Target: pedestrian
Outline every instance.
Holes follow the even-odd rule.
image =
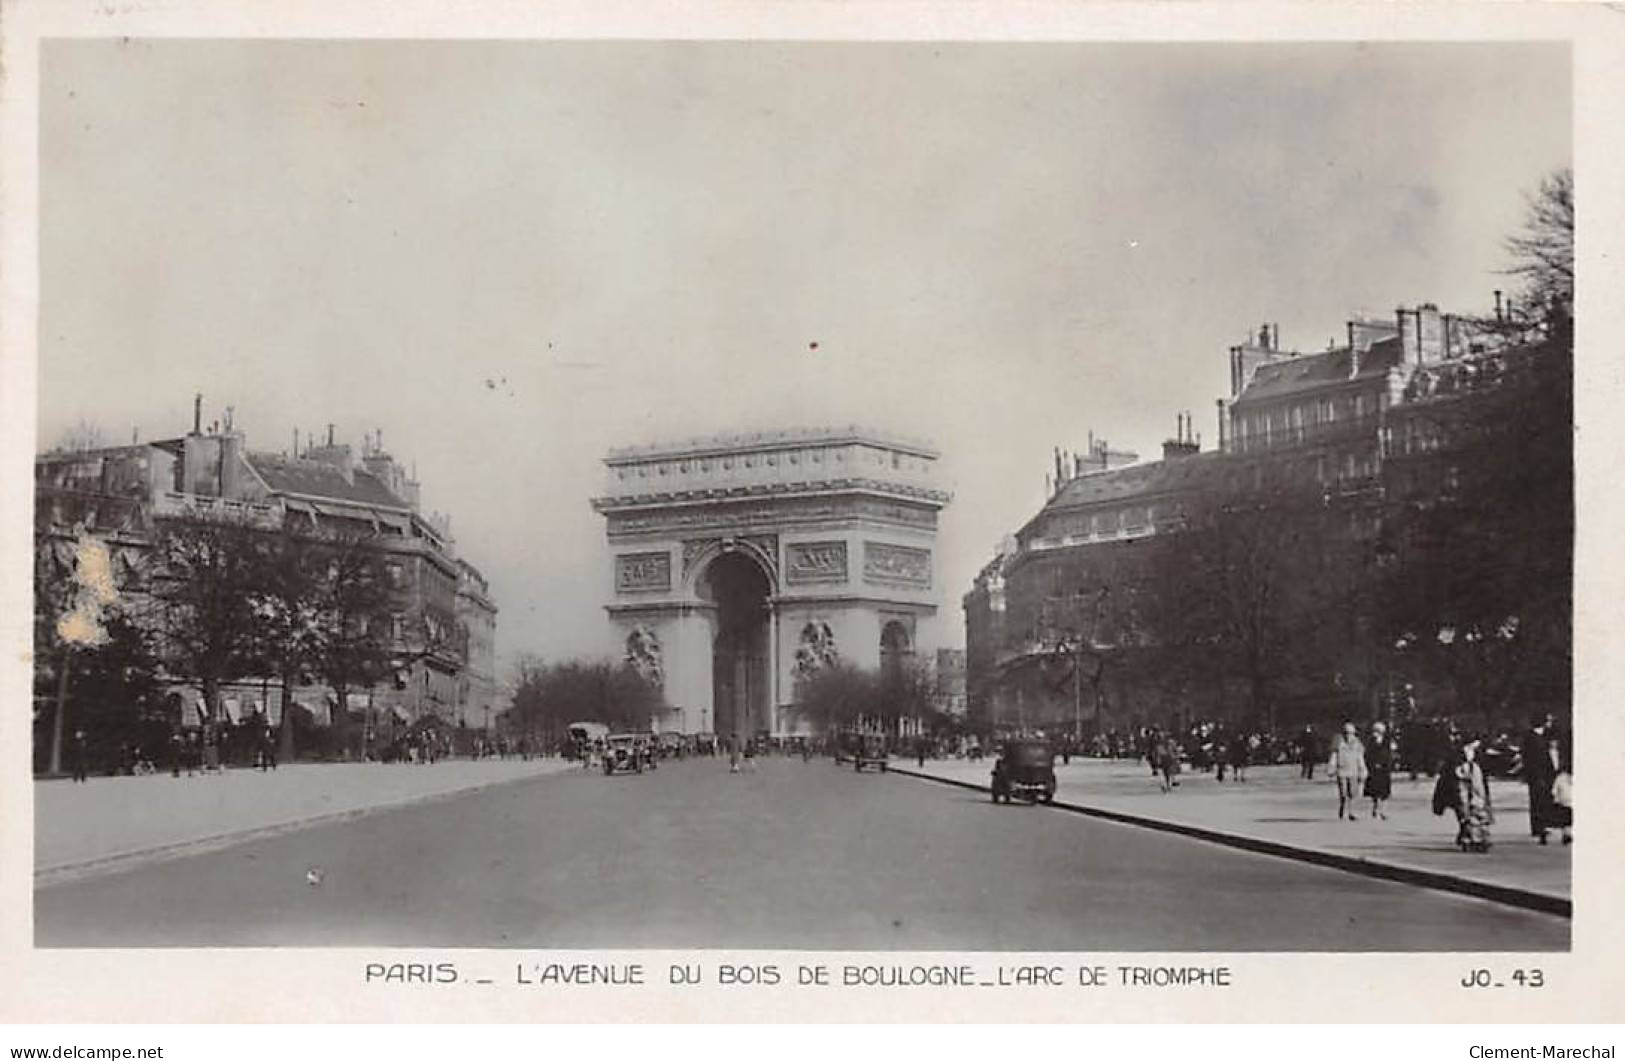
[[[927,744],[924,737],[920,737],[916,739],[917,767],[923,769],[925,765],[927,754]]]
[[[1328,770],[1337,786],[1339,801],[1339,819],[1352,821],[1358,818],[1355,808],[1361,793],[1363,783],[1368,773],[1364,747],[1357,734],[1356,726],[1351,722],[1345,722],[1340,737],[1334,742],[1328,764]]]
[[[1368,774],[1364,783],[1364,794],[1371,799],[1371,813],[1373,818],[1386,820],[1385,804],[1391,796],[1394,759],[1394,750],[1384,722],[1378,721],[1372,725],[1371,742],[1366,754]]]
[[[86,782],[88,767],[88,743],[84,729],[76,729],[69,745],[69,752],[71,776],[74,782]]]
[[[1317,740],[1313,724],[1305,726],[1300,739],[1300,756],[1301,778],[1307,780],[1312,780],[1314,767],[1319,752],[1316,747]]]
[[[1556,753],[1558,769],[1553,782],[1551,816],[1551,825],[1560,830],[1562,842],[1565,846],[1573,843],[1572,830],[1573,819],[1572,800],[1572,780],[1571,749],[1557,735],[1549,733],[1549,740]]]
[[[1553,788],[1558,771],[1557,765],[1553,760],[1553,743],[1549,738],[1552,722],[1551,716],[1530,716],[1530,726],[1520,742],[1519,756],[1521,773],[1529,794],[1529,814],[1531,835],[1542,845],[1548,844],[1548,830],[1554,827]]]
[[[1487,852],[1491,846],[1490,827],[1493,823],[1493,811],[1488,781],[1477,758],[1482,743],[1478,737],[1471,737],[1464,742],[1457,753],[1450,772],[1455,788],[1454,808],[1458,819],[1457,845],[1462,851]]]
[[[1242,783],[1246,782],[1246,772],[1250,762],[1252,748],[1251,739],[1247,735],[1237,734],[1230,741],[1228,750],[1230,763],[1232,769],[1234,782]]]
[[[728,743],[728,750],[730,773],[740,773],[740,744],[737,732],[729,734]]]
[[[267,724],[262,730],[260,736],[259,758],[261,771],[276,770],[277,764],[275,731]]]
[[[1178,786],[1177,776],[1180,766],[1177,747],[1171,735],[1165,735],[1160,738],[1154,749],[1154,767],[1159,776],[1161,790],[1165,793]]]

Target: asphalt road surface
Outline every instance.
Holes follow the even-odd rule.
[[[394,946],[592,948],[952,949],[956,950],[1513,951],[1565,949],[1570,941],[1568,920],[1038,807],[997,805],[967,790],[889,774],[857,773],[824,760],[767,759],[756,772],[730,776],[724,759],[674,761],[642,776],[571,772],[311,829],[36,892],[36,941],[39,946]]]

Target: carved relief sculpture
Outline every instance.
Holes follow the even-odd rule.
[[[898,582],[928,588],[931,583],[931,555],[930,550],[869,541],[864,542],[864,576],[866,580],[885,582]]]
[[[836,666],[839,662],[839,655],[833,632],[829,624],[822,620],[815,620],[806,624],[801,631],[799,643],[795,653],[795,675],[798,680],[806,680],[827,668]]]
[[[662,688],[664,683],[664,672],[661,645],[655,633],[645,626],[639,625],[632,630],[627,639],[625,661],[655,688]]]
[[[847,578],[847,550],[845,541],[826,541],[828,542],[795,543],[787,546],[787,581],[792,584],[823,582],[844,582]]]

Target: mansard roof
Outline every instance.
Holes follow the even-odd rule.
[[[288,458],[267,453],[250,453],[245,457],[255,472],[272,492],[404,510],[409,509],[409,504],[389,490],[380,480],[361,467],[354,468],[350,479],[334,465],[312,460]]]
[[[1171,459],[1143,463],[1085,475],[1070,480],[1044,507],[1044,513],[1173,492],[1197,487],[1223,457],[1219,451],[1209,451]]]
[[[1399,338],[1377,341],[1359,355],[1358,371],[1351,373],[1351,350],[1344,347],[1313,354],[1304,354],[1270,361],[1258,366],[1251,379],[1236,400],[1238,404],[1271,399],[1346,384],[1352,381],[1367,381],[1385,375],[1389,368],[1399,363],[1402,350]]]

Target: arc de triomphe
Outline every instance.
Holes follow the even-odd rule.
[[[793,733],[800,727],[792,709],[798,676],[837,660],[874,669],[889,655],[934,651],[937,591],[935,544],[938,514],[951,495],[934,485],[937,452],[929,446],[857,427],[720,436],[613,450],[605,459],[609,489],[592,504],[604,518],[614,571],[608,610],[622,652],[660,682],[671,711],[657,726],[682,732]]]

